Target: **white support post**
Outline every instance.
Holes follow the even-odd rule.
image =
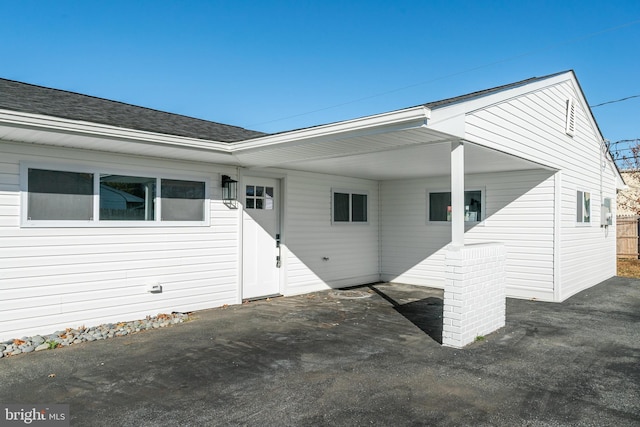
[[[476,337],[491,333],[505,325],[505,289],[506,277],[505,273],[506,255],[504,243],[489,243],[465,246],[464,235],[465,228],[464,183],[464,142],[460,140],[451,143],[451,235],[452,241],[445,253],[445,279],[443,317],[443,345],[457,348],[461,348],[474,341]]]
[[[464,207],[464,175],[465,171],[464,166],[464,146],[463,141],[459,140],[451,143],[451,209],[452,207],[451,219],[452,223],[451,228],[452,246],[457,247],[464,247],[464,232],[465,220],[464,216],[465,212]]]

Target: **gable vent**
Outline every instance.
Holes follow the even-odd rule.
[[[574,136],[575,132],[575,111],[576,107],[574,98],[569,98],[566,102],[567,109],[566,110],[566,119],[565,130],[566,134],[570,136]]]

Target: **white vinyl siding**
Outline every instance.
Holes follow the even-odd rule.
[[[565,133],[567,99],[578,99],[577,88],[568,80],[562,83],[487,107],[467,115],[465,127],[465,137],[499,150],[544,164],[562,171],[561,187],[559,191],[560,201],[560,223],[557,233],[560,237],[558,258],[561,263],[557,272],[558,284],[557,300],[563,300],[576,293],[615,275],[615,258],[616,242],[615,231],[597,227],[576,227],[576,189],[591,190],[591,218],[600,218],[600,206],[604,197],[615,198],[615,173],[609,164],[602,170],[601,143],[597,130],[589,119],[588,113],[576,102],[574,113],[574,134],[572,138]]]
[[[526,296],[547,300],[553,300],[553,283],[554,181],[552,172],[537,170],[510,172],[466,176],[467,181],[483,187],[485,202],[484,223],[466,223],[465,243],[503,242],[507,250],[507,295],[512,296]],[[382,182],[381,197],[382,246],[381,267],[383,279],[428,286],[444,287],[444,249],[451,241],[451,223],[424,221],[427,217],[426,204],[416,194],[425,194],[425,188],[441,188],[447,185],[448,177]]]
[[[355,285],[372,282],[378,280],[378,255],[377,182],[373,181],[317,174],[297,172],[288,172],[285,199],[285,232],[287,253],[286,264],[287,272],[286,294],[297,294],[332,287]],[[366,192],[368,205],[368,226],[332,226],[332,188],[358,189],[361,193]]]
[[[164,312],[197,310],[239,302],[238,273],[238,210],[228,208],[221,201],[220,176],[211,165],[174,161],[164,161],[39,146],[30,146],[1,142],[3,155],[0,160],[0,279],[0,300],[4,303],[0,315],[0,340],[36,333],[50,333],[60,328],[136,319]],[[212,182],[212,196],[207,208],[211,217],[211,227],[158,227],[20,228],[20,163],[24,161],[52,164],[72,163],[136,170],[141,174],[161,170],[169,174],[195,176]],[[160,283],[164,292],[157,294],[146,293],[145,284]]]

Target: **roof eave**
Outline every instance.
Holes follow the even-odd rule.
[[[223,153],[230,153],[230,143],[198,139],[124,128],[91,122],[87,122],[9,110],[0,110],[0,124],[12,127],[40,131],[49,131],[109,139],[126,140],[134,143],[138,142],[147,144],[151,143],[166,146],[202,149]],[[109,151],[108,147],[104,147],[104,151]]]
[[[248,150],[290,143],[297,143],[307,140],[315,140],[319,138],[326,138],[347,137],[359,132],[374,132],[396,126],[423,126],[431,116],[431,110],[423,105],[405,109],[333,123],[274,134],[242,141],[230,143],[233,152]]]

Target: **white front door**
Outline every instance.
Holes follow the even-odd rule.
[[[279,246],[280,230],[279,181],[275,179],[250,177],[243,177],[243,188],[240,193],[243,198],[243,282],[242,299],[251,299],[280,294],[280,275],[279,271],[280,257],[280,250]]]

